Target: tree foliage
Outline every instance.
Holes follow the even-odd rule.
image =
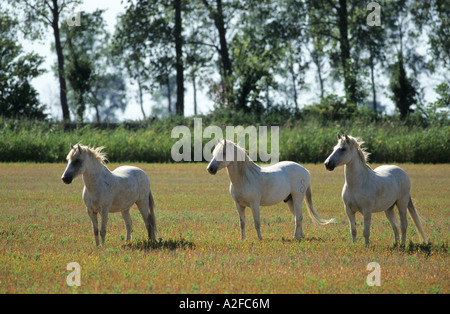
[[[126,108],[125,93],[127,80],[137,87],[135,97],[140,105],[143,119],[148,119],[145,97],[158,101],[151,111],[153,116],[184,115],[186,91],[192,85],[195,115],[202,111],[196,93],[202,88],[214,102],[216,109],[260,115],[273,107],[292,107],[298,110],[306,104],[305,95],[309,94],[309,103],[315,103],[313,110],[330,117],[349,115],[364,106],[373,109],[376,117],[387,104],[381,101],[384,94],[391,99],[403,120],[415,109],[425,108],[423,77],[438,73],[443,82],[449,85],[449,7],[444,0],[392,0],[380,2],[380,25],[370,25],[367,15],[372,14],[366,2],[357,0],[169,0],[124,0],[124,12],[119,14],[113,35],[106,33],[102,10],[90,14],[82,12],[82,27],[68,27],[63,16],[69,12],[68,5],[82,0],[63,1],[49,0],[42,1],[20,0],[15,8],[22,9],[25,17],[22,28],[34,29],[32,38],[38,38],[48,30],[44,25],[51,26],[55,40],[54,50],[57,54],[61,101],[64,108],[64,94],[69,96],[69,105],[79,121],[83,121],[89,108],[94,109],[96,121],[114,119],[114,113]],[[305,73],[314,73],[315,82],[311,82]],[[427,46],[424,50],[417,44],[426,42]]]
[[[38,77],[43,71],[39,68],[43,62],[43,58],[34,53],[24,53],[22,46],[18,42],[17,38],[18,26],[18,21],[6,11],[0,11],[0,116],[9,117],[18,117],[34,119],[46,119],[45,108],[39,101],[37,92],[31,83],[32,79]]]
[[[111,52],[111,35],[107,32],[102,10],[97,10],[92,13],[81,12],[82,17],[82,22],[80,26],[72,26],[65,24],[61,27],[62,40],[66,43],[64,50],[64,54],[66,62],[65,73],[70,85],[69,94],[69,105],[76,113],[78,122],[83,122],[85,118],[85,113],[88,108],[94,109],[96,121],[115,121],[115,110],[123,111],[126,107],[125,94],[126,96],[125,83],[123,76],[117,69],[116,61]]]

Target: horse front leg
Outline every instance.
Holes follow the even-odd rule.
[[[351,234],[352,236],[352,241],[355,242],[356,242],[357,231],[356,230],[355,216],[355,212],[348,206],[346,204],[345,209],[346,213],[349,221]]]
[[[99,246],[99,240],[98,235],[99,231],[98,228],[98,224],[97,213],[96,213],[92,210],[88,208],[86,208],[87,210],[87,212],[90,218],[92,223],[92,227],[95,240],[96,246]]]
[[[241,238],[241,240],[244,240],[246,238],[245,229],[245,206],[241,206],[240,204],[235,201],[235,206],[238,212],[240,220]]]
[[[255,228],[257,233],[257,236],[261,241],[262,239],[260,228],[261,226],[260,219],[260,208],[259,204],[254,203],[251,207],[254,221]]]
[[[108,208],[104,208],[100,213],[101,217],[101,226],[100,233],[102,244],[102,246],[104,246],[106,233],[106,230],[108,218],[109,209]]]

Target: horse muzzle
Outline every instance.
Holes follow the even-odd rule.
[[[72,177],[68,176],[62,176],[61,180],[62,178],[62,180],[65,184],[69,184],[72,183],[73,179]]]
[[[211,174],[214,175],[217,173],[217,169],[210,166],[208,166],[206,170]]]
[[[327,161],[329,160],[325,161],[325,163],[324,163],[327,170],[332,171],[335,169],[335,165],[329,161]]]

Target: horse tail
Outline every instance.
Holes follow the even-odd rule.
[[[315,211],[312,200],[312,195],[311,188],[309,185],[308,187],[305,195],[306,199],[306,203],[308,211],[309,216],[310,216],[314,224],[323,225],[329,224],[330,223],[334,221],[334,218],[329,220],[322,219],[316,211]]]
[[[155,205],[154,199],[151,191],[150,190],[149,197],[149,213],[148,220],[151,232],[151,236],[152,240],[156,240],[157,226],[156,222]]]
[[[424,243],[428,242],[428,240],[423,230],[421,223],[422,218],[418,212],[415,208],[412,201],[411,197],[409,197],[408,208],[408,210],[413,221],[419,233],[419,237]]]

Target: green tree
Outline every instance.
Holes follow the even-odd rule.
[[[34,53],[24,53],[21,45],[18,44],[18,20],[9,15],[7,11],[2,9],[0,4],[0,116],[9,117],[24,117],[32,119],[42,119],[46,118],[45,107],[40,104],[37,91],[31,85],[31,80],[39,76],[43,71],[39,68],[43,62],[43,58]]]
[[[427,30],[429,49],[433,57],[430,66],[433,70],[441,63],[448,71],[450,67],[450,5],[447,0],[424,0],[422,1],[416,1],[411,4],[411,10],[415,24],[418,28]]]
[[[203,23],[203,28],[210,30],[210,35],[201,42],[214,49],[218,56],[218,65],[221,81],[213,85],[211,90],[216,103],[229,109],[246,112],[251,111],[261,111],[264,102],[270,107],[270,98],[269,94],[270,88],[275,88],[277,83],[274,77],[287,45],[283,44],[283,38],[287,38],[283,30],[283,20],[278,12],[279,6],[283,11],[286,7],[284,4],[267,0],[259,1],[246,0],[241,1],[199,0],[200,5],[197,9]],[[228,32],[231,27],[232,32]]]
[[[60,86],[60,100],[64,121],[70,121],[70,114],[67,99],[67,91],[64,66],[63,47],[60,36],[60,32],[61,24],[66,23],[66,17],[69,17],[67,9],[70,6],[81,3],[79,0],[70,0],[61,2],[57,0],[20,0],[12,2],[15,7],[19,9],[25,16],[23,28],[23,33],[33,39],[42,38],[46,28],[50,26],[53,31],[54,39],[54,47],[57,57],[58,71],[58,75]]]
[[[114,111],[119,110],[124,110],[126,106],[125,97],[125,83],[123,77],[120,72],[116,70],[116,60],[112,54],[111,41],[111,37],[106,28],[102,10],[97,10],[92,13],[81,12],[83,17],[83,21],[80,26],[74,26],[64,25],[61,29],[61,37],[66,42],[64,53],[66,64],[66,76],[70,84],[69,97],[71,107],[74,108],[79,122],[83,122],[85,112],[87,108],[93,108],[95,112],[95,119],[98,123],[102,120],[110,121],[114,119]]]
[[[397,62],[393,66],[389,87],[392,93],[391,98],[396,106],[400,113],[400,116],[403,120],[410,112],[414,112],[410,107],[416,103],[417,90],[415,86],[413,81],[409,78],[407,76],[403,60],[403,56],[400,51],[397,56]]]
[[[84,121],[84,115],[86,108],[86,99],[90,90],[93,76],[93,65],[83,52],[77,51],[76,53],[73,42],[74,38],[72,36],[68,36],[67,40],[68,48],[68,54],[66,60],[67,64],[65,68],[67,78],[72,89],[74,104],[77,116],[77,121],[81,123]]]
[[[360,76],[362,75],[362,65],[359,58],[359,51],[361,44],[361,34],[360,27],[366,23],[366,3],[356,0],[306,0],[308,15],[308,30],[309,34],[312,38],[321,37],[325,37],[329,47],[327,49],[331,67],[335,70],[337,77],[342,79],[344,84],[344,90],[347,103],[361,104],[366,96]]]
[[[283,41],[283,36],[280,31],[282,25],[278,19],[278,14],[276,11],[278,4],[265,0],[263,1],[249,1],[238,23],[241,26],[238,33],[233,38],[231,44],[233,67],[233,77],[235,96],[235,100],[234,109],[248,111],[260,112],[264,107],[263,103],[266,102],[266,107],[270,107],[269,88],[278,86],[274,78],[277,66],[281,61],[287,45]],[[262,98],[265,92],[265,99]]]
[[[205,28],[209,28],[210,24],[209,22],[212,21],[215,29],[215,35],[210,39],[212,43],[205,43],[208,45],[215,48],[220,57],[220,68],[221,82],[219,86],[215,88],[216,99],[221,103],[231,108],[235,107],[235,99],[233,89],[233,67],[232,60],[229,48],[229,40],[227,32],[227,22],[234,14],[238,14],[237,10],[240,4],[235,1],[224,2],[221,0],[196,0],[201,2],[203,10],[198,10],[200,16],[202,16],[203,23]],[[208,17],[209,21],[203,17],[206,15]]]
[[[399,111],[401,119],[404,119],[413,110],[411,106],[418,105],[421,98],[421,90],[418,81],[414,78],[422,74],[427,72],[424,56],[419,54],[417,47],[417,43],[420,38],[421,32],[421,28],[413,23],[411,11],[416,2],[411,0],[394,0],[386,3],[383,10],[385,18],[383,20],[386,26],[387,53],[391,60],[395,60],[388,69],[390,79],[389,88],[391,92],[391,98]],[[408,76],[408,70],[412,75]]]
[[[157,86],[165,86],[168,91],[168,112],[172,114],[172,93],[175,89],[170,78],[176,73],[177,79],[176,90],[177,94],[176,109],[177,114],[184,115],[184,55],[183,48],[185,40],[183,30],[183,18],[187,3],[178,0],[166,1],[129,1],[125,12],[120,18],[115,35],[115,53],[124,56],[124,62],[130,75],[138,79],[142,88],[147,80],[151,91]],[[138,73],[143,72],[142,77]]]

